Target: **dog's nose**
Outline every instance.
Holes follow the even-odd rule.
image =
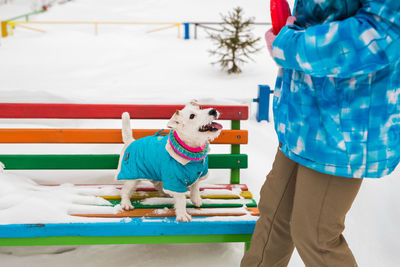
[[[216,109],[212,109],[209,111],[209,115],[216,117],[217,117],[217,110]]]

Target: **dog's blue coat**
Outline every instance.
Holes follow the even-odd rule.
[[[208,172],[208,156],[199,161],[191,161],[185,165],[182,165],[169,155],[165,148],[168,140],[168,135],[166,136],[155,135],[136,140],[128,146],[124,153],[120,171],[117,177],[118,180],[149,179],[163,182],[163,188],[175,192],[183,193],[187,191],[187,187],[193,184],[199,178],[205,176]]]

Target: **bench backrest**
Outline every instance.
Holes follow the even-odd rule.
[[[0,119],[121,119],[122,112],[129,112],[132,119],[170,119],[175,111],[184,107],[183,105],[124,105],[102,104],[48,104],[0,103]],[[240,145],[248,142],[248,130],[240,130],[240,120],[248,120],[248,106],[229,106],[215,105],[211,106],[201,105],[202,108],[215,107],[221,114],[219,120],[231,120],[231,130],[223,130],[218,138],[214,140],[211,144],[229,144],[231,148],[231,154],[209,154],[209,168],[224,169],[231,169],[231,184],[240,184],[240,169],[248,167],[247,155],[240,154]],[[119,154],[84,154],[50,155],[46,154],[36,155],[6,154],[8,155],[0,155],[0,161],[10,170],[50,170],[58,169],[62,170],[71,169],[117,169]],[[0,143],[17,143],[21,144],[32,143],[122,143],[121,129],[6,129],[2,128],[0,132]],[[135,139],[154,134],[160,129],[133,129],[133,135]]]

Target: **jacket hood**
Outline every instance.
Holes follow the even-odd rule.
[[[361,5],[360,0],[298,0],[297,2],[295,14],[296,18],[296,23],[301,27],[308,27],[313,25],[325,23],[333,21],[342,20],[351,16],[355,14]]]

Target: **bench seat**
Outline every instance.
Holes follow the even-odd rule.
[[[103,197],[101,204],[85,213],[86,207],[79,207],[78,211],[70,211],[69,214],[74,216],[71,222],[10,224],[0,225],[0,246],[78,245],[181,243],[245,242],[245,248],[248,248],[258,215],[257,205],[246,185],[240,183],[240,170],[248,166],[247,154],[240,154],[240,145],[247,144],[248,140],[247,131],[240,129],[240,121],[248,119],[248,106],[213,106],[221,113],[220,120],[231,120],[231,129],[223,130],[220,136],[211,143],[214,145],[230,145],[230,154],[209,154],[209,169],[230,169],[230,185],[207,185],[200,189],[203,205],[199,208],[194,207],[188,198],[187,203],[188,212],[193,216],[191,223],[176,222],[172,199],[156,192],[155,188],[150,186],[139,187],[137,191],[132,197],[132,202],[135,207],[134,211],[122,211],[118,205],[121,185],[74,185],[84,190],[98,189],[103,193],[95,195]],[[180,105],[139,105],[53,104],[0,103],[0,119],[120,119],[123,112],[128,112],[132,119],[169,119],[176,110],[184,107]],[[119,154],[57,154],[1,154],[0,159],[8,170],[48,170],[55,173],[55,184],[57,170],[108,170],[117,168],[119,158]],[[121,129],[5,129],[0,131],[0,143],[23,146],[27,143],[34,144],[94,144],[111,144],[122,143]],[[159,129],[133,129],[134,138],[152,135]],[[101,190],[103,186],[113,190]],[[201,106],[206,108],[211,106]]]

